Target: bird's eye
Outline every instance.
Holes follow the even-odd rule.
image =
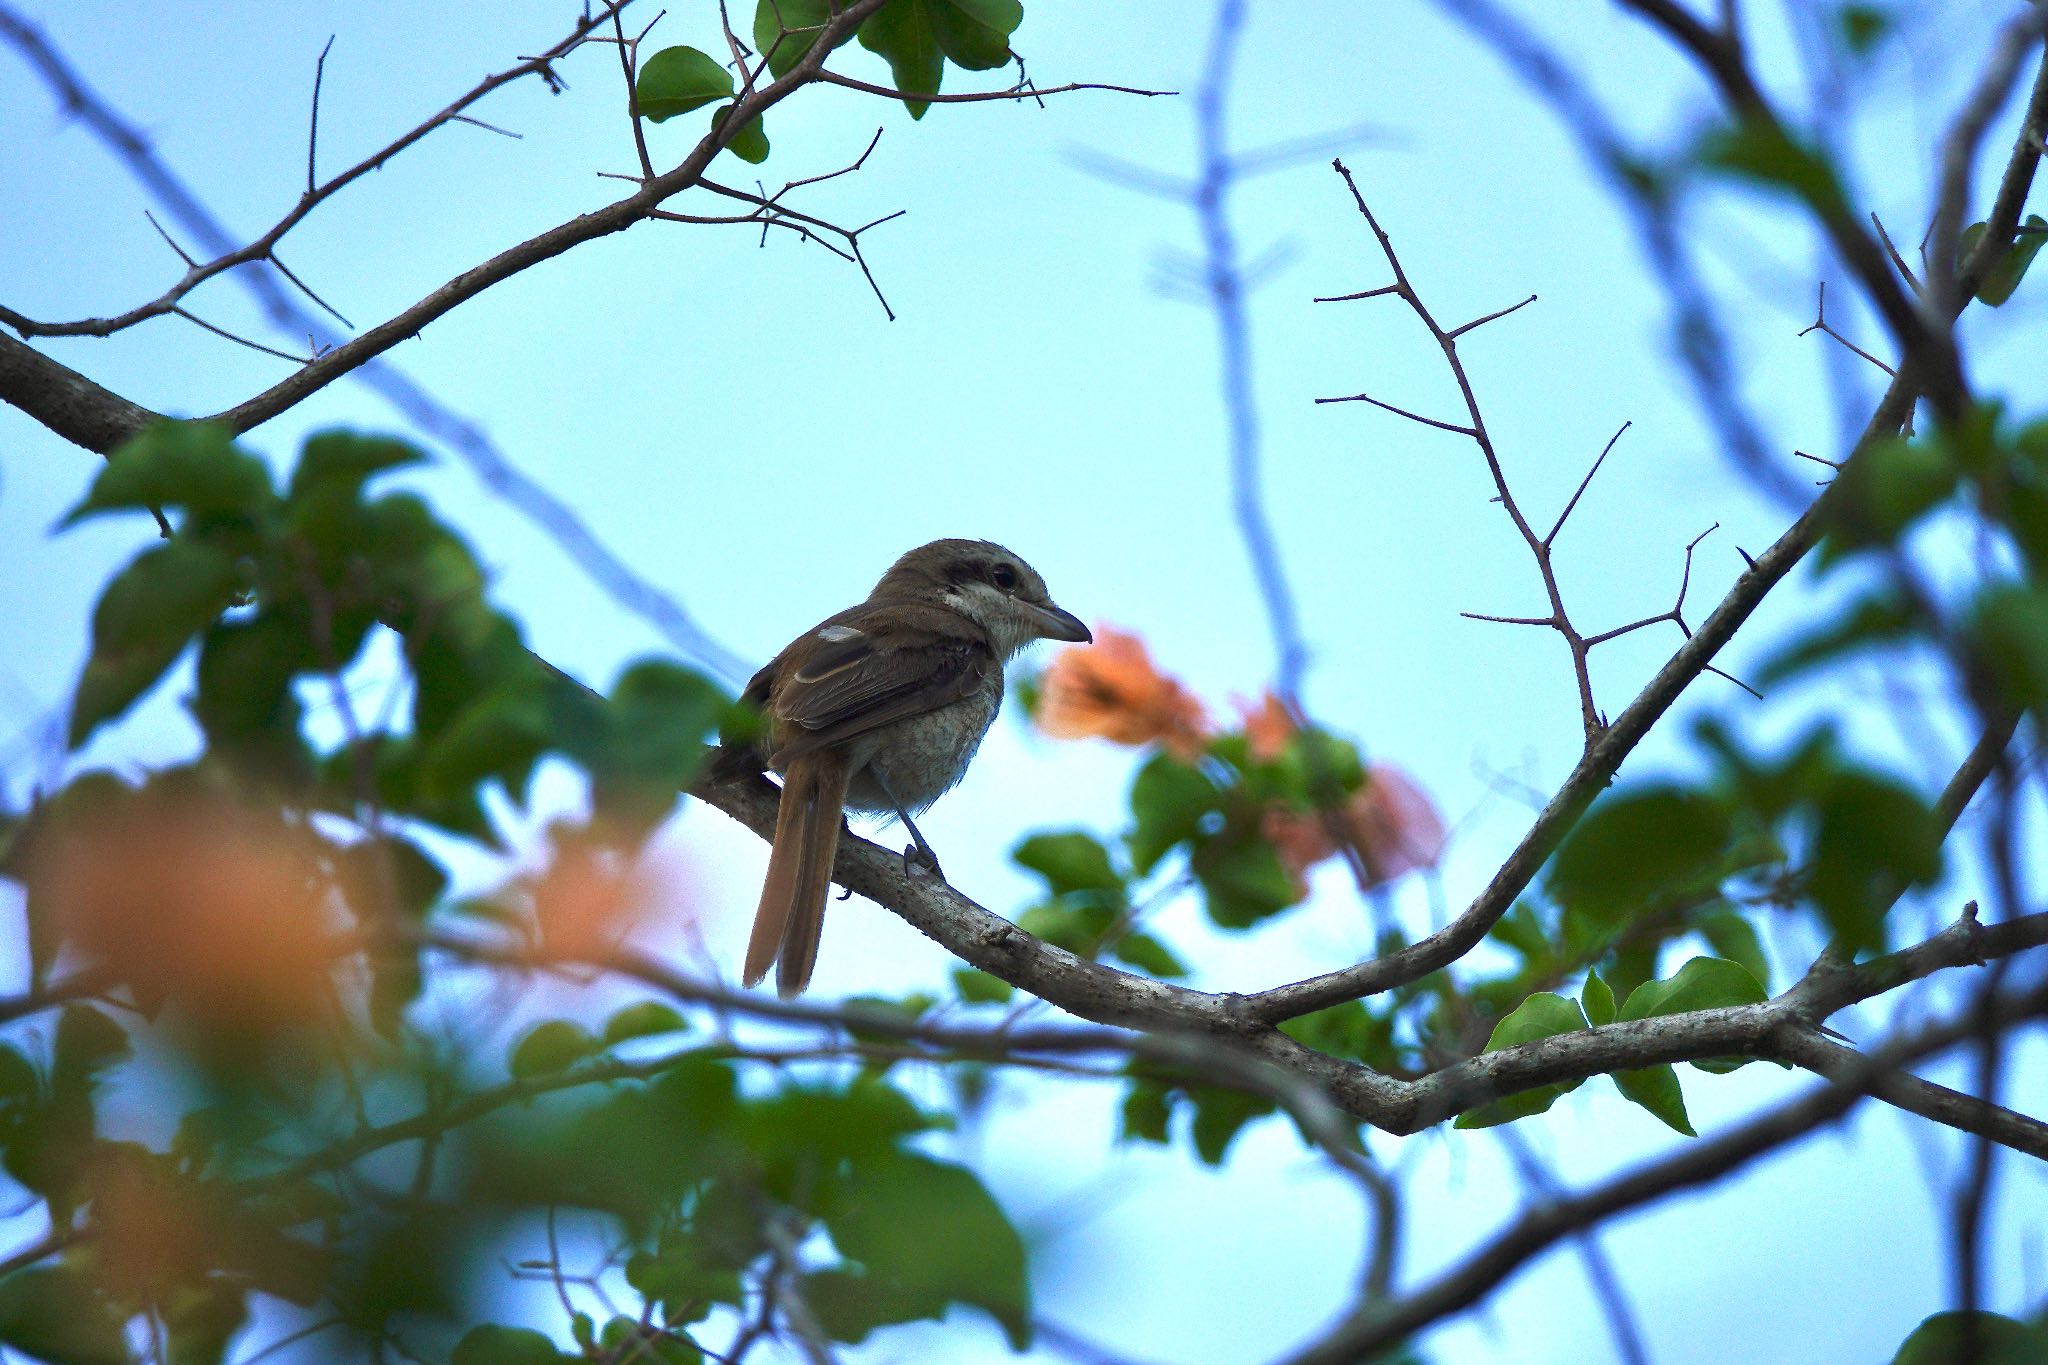
[[[999,589],[1006,591],[1012,590],[1017,586],[1018,576],[1014,568],[1007,564],[997,563],[991,570],[991,582]]]

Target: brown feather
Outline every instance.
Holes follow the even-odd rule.
[[[769,864],[746,955],[743,978],[748,987],[757,984],[778,961],[777,990],[784,999],[798,995],[808,982],[815,962],[837,846],[848,777],[843,755],[829,750],[811,754],[790,764],[784,779]]]

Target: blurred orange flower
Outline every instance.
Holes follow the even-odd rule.
[[[1443,849],[1446,831],[1433,802],[1406,773],[1388,763],[1368,764],[1365,782],[1339,810],[1329,815],[1272,808],[1263,816],[1262,829],[1301,896],[1307,894],[1306,871],[1339,852],[1339,837],[1355,848],[1371,886],[1384,885],[1408,873],[1435,864]],[[1251,755],[1262,760],[1277,758],[1300,730],[1295,719],[1275,695],[1268,691],[1256,705],[1236,698]]]
[[[303,830],[212,795],[151,793],[136,795],[90,828],[74,828],[37,851],[32,872],[35,887],[68,941],[130,983],[144,1003],[172,999],[205,1032],[263,1038],[277,1030],[308,1024],[327,1012],[336,947],[313,840]]]
[[[1041,676],[1035,722],[1044,733],[1057,738],[1102,737],[1121,744],[1136,745],[1158,742],[1184,759],[1198,755],[1208,736],[1208,722],[1200,702],[1177,680],[1157,670],[1139,636],[1102,625],[1093,644],[1061,649]]]

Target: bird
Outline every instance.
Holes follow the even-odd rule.
[[[754,675],[741,695],[763,721],[751,739],[725,737],[710,771],[714,781],[738,781],[772,769],[783,778],[770,857],[744,963],[743,982],[752,988],[775,966],[777,993],[786,1000],[801,994],[813,973],[844,811],[895,815],[914,841],[904,852],[906,873],[916,864],[942,878],[937,858],[912,820],[960,781],[1001,705],[1004,664],[1037,639],[1090,643],[1090,628],[1051,600],[1042,576],[1011,550],[985,540],[941,539],[907,551],[885,572],[865,601],[833,615],[799,636]]]

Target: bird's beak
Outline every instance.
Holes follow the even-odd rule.
[[[1057,607],[1050,605],[1042,606],[1030,605],[1029,610],[1037,622],[1039,637],[1048,639],[1078,643],[1092,643],[1092,633],[1080,619]]]

